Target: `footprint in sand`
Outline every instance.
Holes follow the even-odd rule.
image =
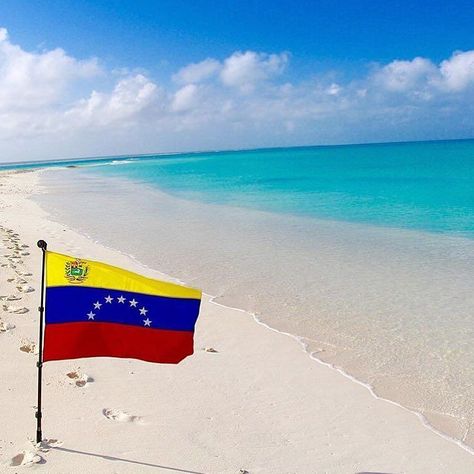
[[[24,285],[22,284],[26,284],[28,283],[26,279],[19,277],[18,277],[14,280],[17,284]]]
[[[121,410],[117,409],[110,409],[106,408],[108,409],[103,409],[103,415],[107,418],[114,421],[121,422],[131,422],[140,424],[143,423],[143,419],[138,416],[131,415]]]
[[[30,451],[24,451],[11,458],[9,466],[13,467],[24,466],[30,466],[34,464],[42,464],[46,462],[41,456],[34,452]]]
[[[28,341],[24,341],[20,347],[19,350],[23,352],[28,353],[37,354],[36,345],[34,342]]]
[[[218,353],[218,351],[212,347],[206,347],[202,349],[206,352],[213,353]]]
[[[15,328],[15,325],[4,321],[0,321],[0,333],[5,332],[7,332]]]
[[[21,286],[17,286],[18,291],[22,292],[23,293],[27,293],[34,292],[35,290],[34,288],[28,285],[23,285]]]
[[[20,276],[32,276],[32,273],[30,272],[20,271],[16,270],[16,273]]]
[[[8,295],[6,296],[2,296],[1,295],[0,300],[11,301],[17,301],[21,299],[21,296],[15,295]]]
[[[5,311],[16,314],[24,314],[30,311],[29,310],[29,309],[25,307],[17,307],[13,306],[3,305],[3,307],[4,311]]]
[[[83,387],[90,383],[94,382],[94,379],[86,374],[79,371],[80,370],[75,370],[66,374],[66,375],[69,379],[73,380],[75,385],[78,387]]]

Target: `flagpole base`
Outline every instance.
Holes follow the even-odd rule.
[[[42,440],[42,431],[41,427],[37,427],[36,434],[36,443],[40,443]],[[38,424],[40,425],[41,423],[42,413],[41,413],[37,411],[35,414],[36,419],[38,420]]]

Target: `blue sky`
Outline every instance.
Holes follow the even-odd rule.
[[[314,64],[329,67],[336,65],[349,66],[351,72],[370,61],[382,62],[424,56],[439,62],[454,51],[474,48],[474,10],[473,3],[468,1],[402,1],[380,2],[372,0],[262,1],[199,1],[168,0],[152,1],[82,0],[78,1],[62,0],[35,2],[28,0],[3,0],[0,4],[0,17],[3,24],[24,48],[34,49],[41,45],[47,48],[63,47],[69,54],[78,57],[98,56],[112,67],[143,67],[159,74],[165,63],[172,70],[208,56],[225,57],[237,50],[274,51],[290,51],[299,67],[309,74]]]
[[[1,0],[0,5],[0,26],[8,30],[0,57],[0,114],[8,123],[0,133],[0,152],[9,159],[16,159],[198,149],[469,137],[474,135],[472,107],[474,76],[474,39],[474,9],[470,1],[408,1],[386,2],[366,1],[232,1],[47,1]]]

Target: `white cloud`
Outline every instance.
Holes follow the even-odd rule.
[[[428,59],[417,57],[410,61],[404,60],[396,60],[381,68],[374,74],[373,78],[377,84],[389,91],[416,95],[427,98],[431,98],[441,93],[462,92],[474,84],[474,50],[465,52],[456,52],[448,59],[442,61],[438,66]]]
[[[198,88],[195,84],[187,84],[176,92],[172,101],[171,105],[171,109],[176,112],[180,112],[185,111],[190,109],[196,105],[197,98]]]
[[[198,83],[203,81],[213,76],[220,70],[221,66],[220,62],[212,58],[208,58],[198,63],[192,63],[180,69],[173,77],[175,81],[186,84],[193,83]]]
[[[327,93],[330,95],[339,95],[342,89],[340,85],[336,83],[332,83],[327,89]]]
[[[112,93],[102,93],[95,91],[92,92],[89,98],[80,100],[69,110],[65,112],[65,119],[72,119],[79,126],[94,124],[95,125],[108,125],[119,122],[128,124],[130,120],[135,118],[152,105],[157,98],[157,85],[141,74],[122,79],[116,84]]]
[[[336,72],[316,74],[310,78],[292,79],[288,53],[271,54],[255,51],[235,52],[224,58],[209,58],[184,66],[160,86],[145,70],[125,68],[109,70],[101,68],[96,59],[77,59],[59,48],[45,51],[27,51],[11,42],[5,29],[0,29],[0,160],[45,158],[193,149],[271,146],[299,144],[433,138],[474,135],[474,51],[457,52],[438,64],[421,57],[373,66],[369,73],[357,79],[345,80]],[[288,68],[288,74],[281,75]]]
[[[397,92],[404,92],[411,91],[418,87],[423,86],[431,82],[438,72],[436,66],[430,61],[424,58],[418,57],[410,61],[402,60],[396,60],[383,67],[376,73],[374,78],[379,85],[387,90]]]
[[[451,58],[443,61],[440,66],[440,72],[444,81],[444,83],[448,90],[458,92],[474,84],[474,51],[468,51],[466,52],[457,52],[452,55]]]
[[[220,75],[222,81],[225,85],[238,88],[243,92],[252,92],[257,83],[266,80],[273,76],[280,74],[284,69],[288,61],[288,53],[274,54],[267,54],[250,51],[243,52],[237,52],[233,54],[224,61],[224,65]]]
[[[64,50],[58,48],[50,51],[35,53],[25,51],[20,47],[9,42],[7,30],[3,28],[0,31],[0,110],[28,109],[52,105],[61,100],[66,89],[74,82],[94,77],[101,73],[96,59],[81,61],[67,55]]]

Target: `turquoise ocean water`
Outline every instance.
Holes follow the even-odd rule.
[[[474,448],[474,202],[474,140],[457,141],[275,149],[146,156],[130,156],[56,162],[51,171],[40,174],[45,191],[34,198],[53,218],[109,246],[127,253],[146,264],[203,289],[223,304],[248,310],[271,327],[301,337],[307,351],[371,386],[375,393],[424,415],[432,426]]]
[[[82,160],[59,160],[45,164],[40,162],[3,165],[0,169],[42,167],[61,167],[72,165],[94,167],[93,172],[125,177],[156,186],[163,190],[181,197],[212,203],[241,206],[277,212],[331,219],[437,232],[447,232],[470,237],[474,235],[474,140],[442,141],[290,148],[162,155],[107,157]],[[109,164],[129,166],[108,167]]]
[[[93,171],[110,175],[123,176],[145,183],[158,186],[163,190],[181,197],[213,203],[249,207],[276,212],[404,228],[453,233],[470,237],[474,236],[474,140],[459,141],[425,142],[325,147],[309,147],[178,155],[151,157],[129,162],[128,166],[100,167]]]

